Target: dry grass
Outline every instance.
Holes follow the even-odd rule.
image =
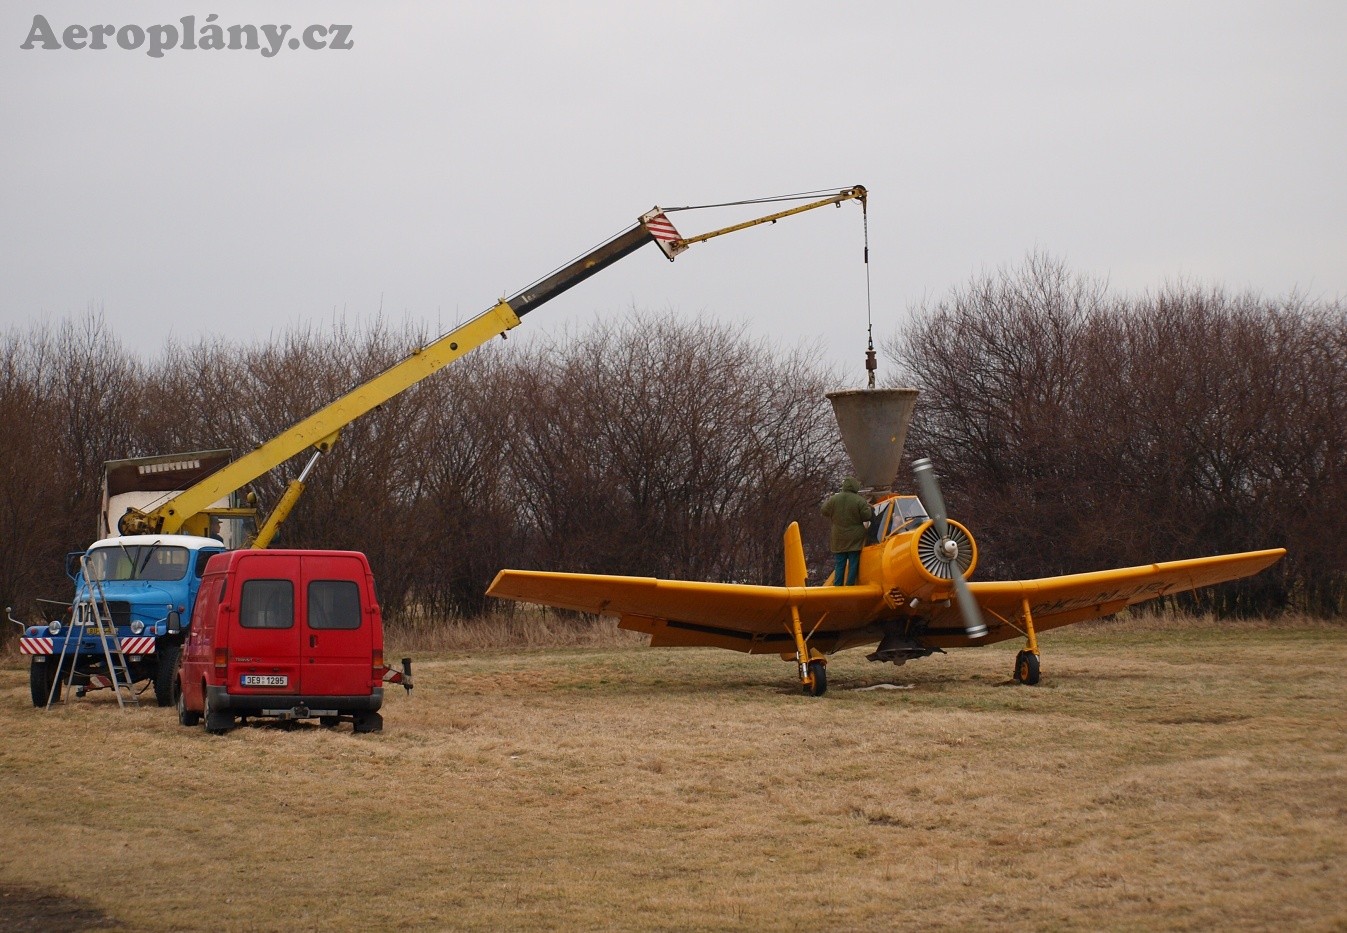
[[[511,610],[489,613],[478,617],[442,619],[412,613],[387,624],[387,636],[390,646],[396,645],[399,652],[422,656],[437,653],[494,650],[528,650],[542,648],[590,648],[633,647],[646,643],[646,635],[620,630],[611,619],[555,611],[544,607],[523,605]]]
[[[258,726],[217,738],[179,728],[169,710],[118,711],[105,696],[41,714],[28,705],[25,671],[13,662],[0,671],[0,791],[7,799],[0,859],[0,912],[11,891],[78,896],[128,930],[357,929],[387,924],[422,929],[991,929],[1342,929],[1347,923],[1347,635],[1342,625],[1223,625],[1140,620],[1055,631],[1044,638],[1044,685],[1029,689],[1006,683],[1015,645],[932,658],[900,669],[868,664],[859,651],[833,659],[828,697],[800,697],[789,664],[720,652],[609,648],[418,657],[416,696],[391,696],[382,735]],[[900,692],[847,689],[885,681],[916,685]]]

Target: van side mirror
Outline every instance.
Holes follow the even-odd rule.
[[[178,611],[173,610],[168,613],[166,621],[168,634],[177,634],[181,632],[181,616]]]

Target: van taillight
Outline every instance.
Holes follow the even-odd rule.
[[[214,653],[214,657],[213,661],[214,667],[217,671],[223,673],[227,667],[228,661],[228,649],[225,647],[217,647]]]
[[[383,649],[374,649],[372,653],[372,667],[374,675],[381,678],[384,667]]]

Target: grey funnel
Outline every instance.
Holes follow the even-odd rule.
[[[907,431],[919,392],[913,388],[862,389],[833,392],[827,395],[833,406],[842,439],[855,473],[864,489],[885,490],[892,488],[902,455]]]

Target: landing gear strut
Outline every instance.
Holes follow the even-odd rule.
[[[1037,685],[1040,681],[1040,661],[1038,647],[1029,604],[1027,598],[1022,598],[1022,615],[1025,626],[1026,642],[1026,649],[1019,652],[1016,658],[1013,676],[1015,682],[1026,685]]]
[[[827,690],[826,658],[815,649],[809,648],[803,632],[797,606],[791,605],[792,621],[791,629],[796,645],[796,655],[802,688],[805,694],[816,697],[823,695]]]

